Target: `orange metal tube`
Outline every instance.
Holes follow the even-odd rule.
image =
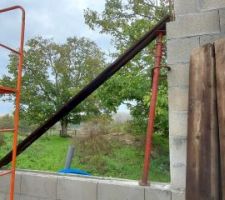
[[[149,117],[147,129],[146,139],[145,154],[144,163],[143,174],[140,184],[144,186],[149,185],[148,180],[149,171],[150,167],[150,159],[152,147],[152,138],[154,130],[155,111],[156,107],[157,98],[158,92],[158,87],[160,72],[160,66],[162,58],[162,52],[163,46],[162,42],[163,38],[163,32],[159,32],[156,45],[155,62],[153,72],[152,89],[152,93],[149,112]]]
[[[15,6],[0,10],[0,13],[2,13],[10,11],[19,9],[22,13],[21,33],[20,38],[20,45],[19,52],[18,52],[11,48],[4,45],[0,45],[3,47],[15,53],[19,54],[18,74],[17,75],[16,95],[15,109],[14,118],[14,129],[13,146],[12,160],[10,186],[10,200],[14,200],[15,179],[16,160],[17,146],[18,139],[19,121],[20,101],[21,89],[22,75],[23,55],[24,44],[25,24],[25,10],[20,6]]]
[[[18,72],[17,83],[16,102],[16,107],[14,117],[14,135],[13,144],[12,163],[12,173],[11,177],[10,194],[10,200],[14,200],[14,196],[15,180],[16,159],[17,149],[18,138],[19,122],[20,103],[21,90],[22,74],[23,56],[24,43],[25,21],[25,12],[23,8],[19,7],[22,11],[22,20],[21,31],[20,46],[19,53],[20,51],[19,57]]]

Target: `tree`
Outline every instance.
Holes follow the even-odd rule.
[[[158,21],[169,12],[169,1],[163,0],[158,1],[152,0],[106,0],[105,9],[100,13],[90,9],[85,10],[85,20],[91,29],[96,29],[100,30],[100,33],[105,33],[111,35],[116,52],[113,56],[116,56],[121,53],[142,35],[146,32]],[[147,116],[149,105],[149,98],[150,88],[152,69],[154,61],[154,44],[151,44],[134,58],[132,61],[115,76],[105,84],[101,91],[100,95],[104,96],[108,93],[108,98],[103,100],[103,103],[110,108],[115,111],[120,104],[123,103],[127,104],[131,111],[131,113],[134,119],[133,124],[136,129],[136,132],[140,133],[145,132],[147,123]],[[161,88],[158,104],[160,106],[157,110],[158,115],[156,121],[156,130],[164,133],[168,132],[168,123],[167,92],[166,71],[164,70],[163,72]],[[164,123],[161,123],[161,117],[163,117]]]
[[[22,118],[27,120],[32,124],[42,122],[55,112],[90,81],[104,68],[104,55],[95,43],[85,38],[68,38],[65,44],[57,44],[53,41],[48,39],[43,39],[41,36],[28,41],[26,45],[23,73],[22,96],[21,102]],[[92,115],[100,114],[105,109],[101,106],[101,102],[97,98],[97,94],[95,93],[89,97],[89,98],[60,121],[61,127],[61,136],[67,136],[67,128],[69,123],[78,123],[83,119]],[[2,82],[6,85],[11,85],[15,84],[16,70],[17,63],[18,61],[16,56],[10,54],[10,63],[8,67],[9,76],[4,76]]]

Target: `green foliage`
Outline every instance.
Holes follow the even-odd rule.
[[[112,151],[112,147],[111,143],[107,140],[101,135],[95,134],[96,135],[91,135],[88,137],[82,140],[77,139],[75,145],[78,151],[78,156],[81,164],[86,165],[88,165],[88,170],[105,173],[107,170],[107,164],[105,160],[101,158],[104,156],[109,156]]]
[[[104,11],[101,13],[97,13],[99,12],[89,9],[85,10],[85,20],[86,24],[88,24],[91,29],[100,28],[101,33],[105,33],[109,34],[114,37],[114,42],[117,48],[119,47],[126,46],[133,41],[137,39],[157,21],[163,16],[167,14],[169,9],[168,8],[168,4],[166,0],[162,0],[158,1],[158,6],[155,1],[149,0],[106,0],[105,7]]]
[[[138,180],[140,179],[143,166],[142,166],[144,155],[144,149],[133,145],[125,145],[118,142],[112,142],[112,141],[101,144],[106,140],[98,139],[94,138],[99,142],[95,142],[95,146],[93,149],[90,145],[94,143],[91,140],[83,146],[81,142],[76,148],[75,158],[73,159],[72,168],[77,168],[86,170],[93,175],[100,176],[114,177]],[[58,136],[51,136],[47,137],[43,137],[36,142],[26,151],[17,158],[17,168],[21,169],[40,170],[56,172],[64,167],[65,160],[68,146],[71,142],[69,138],[61,138]],[[169,182],[169,159],[168,140],[159,135],[154,135],[152,160],[151,164],[150,177],[152,181],[160,181]],[[7,145],[0,146],[0,158],[10,149],[10,142],[12,138],[8,135],[6,135],[6,139]],[[94,148],[96,153],[91,152]],[[24,138],[20,136],[20,141]]]
[[[45,39],[41,37],[37,37],[29,40],[26,45],[23,74],[22,103],[22,118],[33,124],[37,124],[47,119],[50,115],[54,113],[66,102],[83,88],[89,82],[94,79],[99,72],[103,70],[104,66],[104,55],[95,43],[85,38],[76,38],[78,37],[68,38],[64,44],[56,44],[53,40]],[[65,118],[61,120],[62,132],[66,131],[68,123],[79,123],[82,118],[100,114],[104,109],[101,105],[101,101],[97,100],[97,95],[96,93],[92,95]],[[8,75],[3,77],[1,81],[6,85],[12,86],[15,82],[18,61],[16,55],[10,55],[10,61]]]
[[[153,27],[155,23],[169,12],[169,3],[165,0],[156,1],[148,0],[106,0],[105,9],[100,13],[90,9],[85,10],[85,20],[91,29],[100,29],[100,32],[108,34],[112,36],[115,49],[117,50],[113,56],[117,56],[138,39],[146,32]],[[131,111],[133,118],[133,132],[137,134],[143,134],[146,130],[147,121],[149,106],[149,97],[151,82],[152,70],[154,63],[154,44],[151,44],[141,52],[125,67],[121,70],[101,88],[99,95],[102,100],[103,98],[103,104],[111,110],[116,111],[119,105],[123,103],[127,104]],[[167,122],[167,95],[166,90],[167,86],[166,81],[162,80],[160,88],[163,90],[159,92],[158,105],[156,123],[156,130],[162,133],[167,134],[168,127]],[[165,79],[166,76],[166,71],[162,69],[162,74]],[[165,62],[165,57],[163,57],[163,65]]]

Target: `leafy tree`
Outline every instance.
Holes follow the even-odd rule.
[[[117,51],[113,56],[116,56],[121,53],[142,35],[150,29],[158,21],[169,12],[169,1],[163,0],[158,1],[152,0],[106,0],[105,9],[100,13],[90,9],[85,10],[85,20],[91,29],[96,29],[100,30],[100,33],[105,33],[111,35],[114,46]],[[100,95],[104,96],[108,95],[109,96],[102,101],[110,109],[115,111],[121,103],[126,103],[130,109],[134,118],[133,123],[135,132],[140,133],[145,132],[146,128],[149,106],[149,98],[150,88],[152,69],[154,61],[154,44],[151,44],[134,58],[132,61],[115,76],[105,84],[101,91]],[[164,133],[168,132],[168,123],[167,92],[166,73],[163,69],[162,82],[160,88],[160,94],[158,104],[159,108],[157,110],[158,115],[156,121],[156,129],[161,132]]]
[[[68,38],[65,44],[57,44],[53,41],[48,39],[43,39],[41,36],[28,41],[26,45],[23,74],[22,97],[21,101],[22,107],[22,118],[25,119],[32,124],[37,124],[46,120],[49,116],[55,112],[91,80],[104,68],[104,55],[95,43],[85,38]],[[97,94],[95,93],[89,97],[89,98],[60,121],[61,127],[61,136],[67,136],[67,127],[69,123],[79,123],[83,119],[92,115],[100,114],[104,109],[101,104],[101,102],[97,100]],[[13,85],[15,82],[17,63],[18,61],[16,56],[11,55],[10,60],[8,76],[4,76],[2,81],[4,84]]]

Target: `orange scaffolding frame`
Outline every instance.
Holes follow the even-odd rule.
[[[16,86],[17,87],[13,88],[2,86],[0,86],[0,94],[15,94],[15,102],[14,123],[14,127],[13,129],[7,128],[2,129],[1,128],[0,133],[9,132],[15,133],[13,135],[12,154],[12,158],[11,169],[0,173],[0,177],[9,174],[11,174],[10,183],[10,190],[9,192],[10,200],[14,200],[15,179],[16,161],[17,147],[18,139],[19,121],[20,103],[21,89],[22,75],[23,55],[24,42],[25,22],[25,10],[20,6],[15,6],[7,8],[0,10],[0,13],[3,13],[8,12],[14,10],[20,10],[22,13],[21,31],[20,40],[20,46],[18,51],[3,44],[0,44],[0,47],[4,48],[18,55],[19,59],[18,65],[17,80]]]

